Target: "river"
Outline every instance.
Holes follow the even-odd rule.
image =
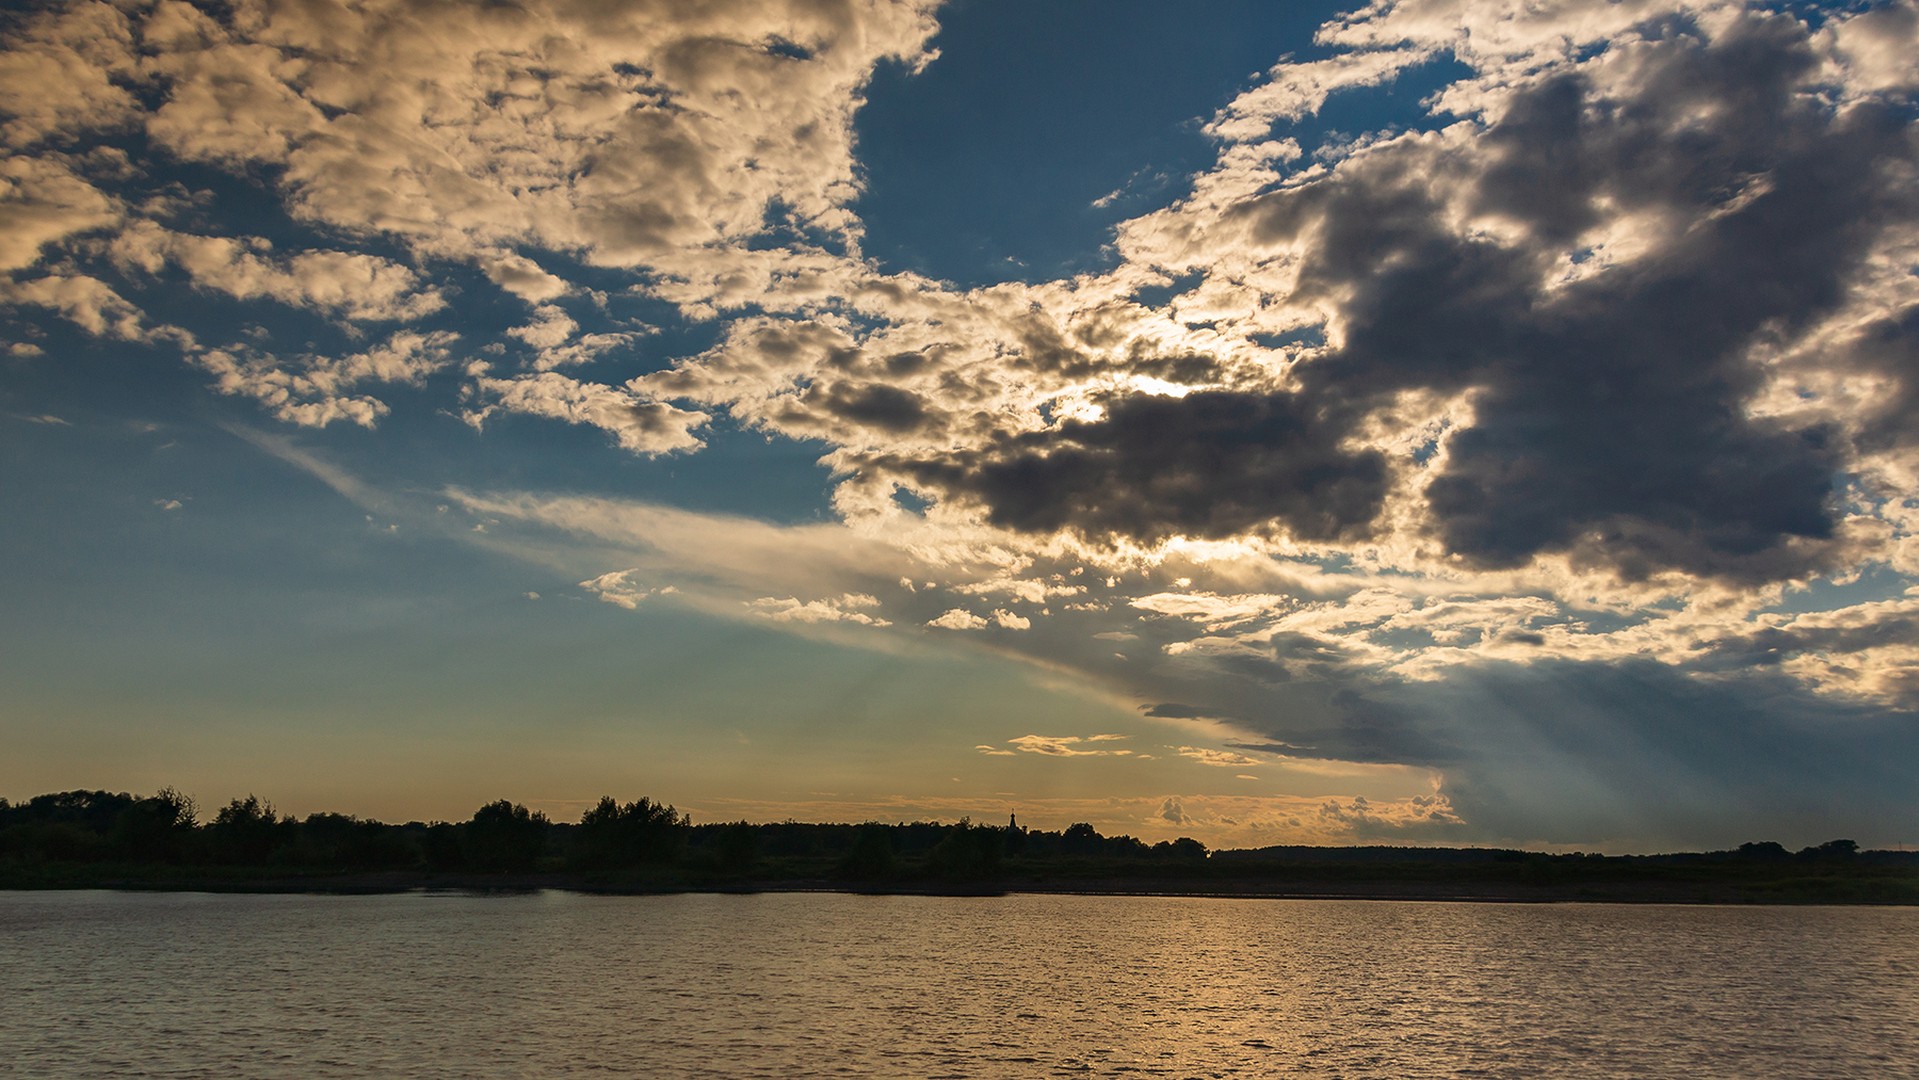
[[[970,898],[789,893],[623,897],[570,894],[233,895],[0,891],[0,1076],[514,1077],[590,1075],[690,1077],[1315,1076],[1338,1077],[1919,1077],[1919,910],[1908,908],[1509,904],[1022,895]]]

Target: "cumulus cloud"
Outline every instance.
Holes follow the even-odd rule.
[[[133,49],[133,27],[126,12],[112,5],[97,2],[75,4],[20,18],[8,27],[11,47],[0,53],[0,142],[12,149],[24,149],[76,130],[112,130],[131,125],[137,115],[137,101],[126,84],[134,76],[137,63]]]
[[[443,309],[447,303],[438,289],[421,285],[412,270],[380,257],[337,251],[302,251],[286,257],[273,257],[270,243],[262,239],[202,236],[174,232],[147,220],[136,223],[114,238],[110,248],[116,263],[152,274],[171,264],[183,269],[195,284],[243,300],[264,297],[294,306],[308,307],[356,321],[410,321]]]
[[[221,393],[254,398],[281,420],[300,426],[322,428],[337,420],[371,428],[391,410],[385,401],[353,391],[365,383],[419,385],[427,376],[452,364],[457,335],[446,331],[426,333],[401,330],[376,347],[342,357],[310,356],[285,358],[239,346],[196,351],[191,360],[216,378],[213,386]]]
[[[638,571],[626,570],[610,572],[579,583],[579,587],[595,595],[604,602],[629,610],[637,610],[644,601],[655,596],[674,594],[678,590],[673,586],[642,585],[638,582]]]
[[[926,622],[927,626],[953,630],[971,630],[980,629],[989,625],[987,620],[963,609],[953,608]]]
[[[27,269],[39,260],[45,248],[62,240],[116,223],[124,213],[119,201],[88,182],[59,156],[34,157],[11,155],[0,159],[0,273]]]
[[[1799,91],[1818,74],[1805,28],[1789,19],[1739,15],[1717,33],[1648,37],[1509,92],[1470,122],[1378,140],[1315,174],[1217,206],[1190,202],[1126,226],[1121,250],[1206,277],[1246,268],[1327,342],[1295,353],[1285,378],[1260,387],[1098,397],[1094,411],[1033,429],[997,432],[965,453],[883,462],[947,497],[977,502],[991,521],[1016,530],[1157,541],[1176,536],[1220,538],[1265,531],[1298,542],[1362,544],[1394,528],[1467,565],[1496,570],[1562,552],[1633,578],[1668,570],[1753,581],[1793,576],[1829,565],[1842,545],[1831,488],[1846,451],[1828,425],[1756,417],[1746,408],[1766,378],[1752,350],[1839,312],[1876,249],[1913,218],[1911,129],[1897,114],[1866,103],[1841,112]],[[1427,445],[1384,446],[1375,431],[1402,429],[1407,402],[1457,401]],[[1570,282],[1559,267],[1592,261],[1599,237],[1620,237],[1631,222],[1637,254]],[[1189,251],[1163,247],[1173,228],[1212,240]]]
[[[694,283],[765,233],[797,229],[826,245],[819,255],[833,266],[856,264],[859,224],[847,208],[859,192],[851,119],[876,64],[923,62],[934,27],[930,0],[869,0],[825,7],[799,0],[729,0],[696,8],[647,2],[618,8],[574,0],[485,9],[420,0],[362,8],[244,2],[211,11],[176,2],[119,6],[79,0],[15,18],[0,67],[0,138],[14,151],[0,165],[0,272],[27,270],[55,253],[112,267],[132,284],[172,267],[202,288],[240,300],[271,299],[351,320],[416,322],[446,311],[446,290],[422,281],[414,266],[468,263],[499,289],[540,308],[514,335],[534,348],[536,372],[585,362],[630,339],[624,331],[584,332],[552,303],[575,289],[542,262],[557,259],[644,271],[692,310],[712,302],[685,290],[734,288],[724,280]],[[551,381],[480,384],[495,407],[603,425],[623,447],[647,454],[692,447],[698,413]],[[209,235],[172,219],[199,219],[213,192],[191,190],[165,174],[165,158],[221,169],[278,204],[290,224],[352,247],[276,248],[262,237]],[[132,338],[134,322],[101,312],[119,285],[87,265],[7,288],[5,303],[56,306],[93,332]],[[384,405],[361,394],[289,409],[262,396],[281,418],[309,424],[340,417],[370,424]],[[255,361],[187,351],[191,361],[252,384]],[[157,152],[153,163],[131,161],[114,140],[133,135]],[[81,239],[125,225],[109,242],[84,250]],[[76,295],[85,282],[100,282],[92,299]],[[377,251],[409,253],[412,266]]]
[[[762,598],[749,602],[748,607],[756,615],[778,622],[792,622],[813,624],[842,622],[881,627],[892,625],[889,621],[871,614],[869,609],[878,608],[880,600],[867,594],[844,594],[840,596],[801,602],[796,598]]]
[[[150,336],[143,312],[103,281],[86,275],[50,275],[21,281],[0,278],[0,302],[51,309],[92,335],[130,341],[147,340]]]
[[[640,455],[654,456],[690,450],[703,445],[694,431],[708,422],[708,415],[639,397],[617,386],[579,381],[551,371],[505,379],[483,376],[474,380],[474,393],[481,403],[462,414],[477,429],[493,416],[517,413],[595,427],[607,432],[621,448]]]
[[[557,299],[572,291],[565,280],[543,269],[531,259],[519,255],[507,253],[494,256],[481,256],[480,265],[490,280],[504,290],[532,303],[541,303]]]
[[[353,10],[242,4],[233,19],[216,19],[171,5],[153,13],[142,29],[164,100],[147,121],[148,133],[178,155],[234,166],[268,162],[285,167],[290,203],[298,212],[348,229],[393,232],[422,247],[460,254],[532,238],[551,250],[583,250],[597,263],[627,265],[759,232],[775,200],[802,222],[842,233],[851,221],[841,206],[855,190],[850,121],[858,90],[880,58],[915,58],[933,27],[918,4],[874,2],[830,8],[771,0],[732,0],[695,9],[650,3],[612,8],[560,0],[513,8],[481,9],[416,2]],[[493,271],[519,290],[552,295],[550,282],[491,255]]]

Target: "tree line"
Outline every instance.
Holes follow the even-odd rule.
[[[150,795],[78,790],[41,795],[16,804],[0,798],[0,888],[37,887],[373,888],[559,885],[620,891],[841,885],[856,889],[1086,888],[1121,891],[1167,888],[1235,894],[1354,895],[1794,903],[1819,902],[1919,903],[1919,851],[1862,851],[1852,840],[1835,840],[1794,851],[1769,841],[1722,851],[1652,855],[1608,855],[1471,848],[1285,846],[1211,852],[1189,837],[1149,844],[1131,836],[1106,836],[1085,822],[1056,831],[970,821],[833,824],[793,822],[696,824],[669,803],[604,797],[568,823],[503,798],[479,806],[467,820],[390,824],[335,812],[288,816],[254,794],[230,801],[207,816],[192,799],[171,788]]]
[[[233,799],[204,821],[195,800],[170,787],[150,796],[79,790],[41,795],[16,804],[0,798],[0,869],[79,864],[253,869],[295,872],[563,873],[608,875],[686,871],[707,876],[825,877],[858,882],[990,879],[1012,865],[1046,861],[1167,864],[1204,860],[1207,849],[1190,837],[1150,844],[1130,836],[1105,836],[1082,822],[1056,832],[1007,826],[922,821],[896,824],[728,823],[695,825],[673,806],[645,798],[623,803],[608,795],[569,824],[505,799],[486,803],[465,821],[393,824],[337,813],[286,816],[256,795]]]

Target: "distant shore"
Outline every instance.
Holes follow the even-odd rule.
[[[340,895],[454,892],[481,895],[557,890],[605,895],[816,893],[881,896],[990,897],[1012,895],[1058,895],[1291,900],[1354,900],[1502,903],[1634,903],[1755,905],[1829,904],[1919,906],[1919,882],[1828,878],[1755,884],[1700,881],[1589,882],[1561,884],[1378,878],[1362,881],[1301,877],[1200,880],[1169,878],[1015,879],[956,882],[922,881],[872,883],[817,880],[672,881],[611,878],[573,873],[490,874],[414,872],[354,872],[331,874],[166,873],[84,872],[44,875],[0,874],[0,891],[94,890]]]
[[[1842,838],[1794,851],[1767,840],[1718,851],[1615,855],[1481,848],[1280,845],[1214,852],[1189,837],[1149,843],[1130,836],[1104,836],[1086,822],[1055,830],[958,822],[693,824],[669,804],[603,798],[575,823],[554,822],[520,804],[496,799],[464,821],[391,824],[334,813],[285,816],[255,796],[232,800],[203,823],[193,800],[168,787],[151,796],[80,790],[45,794],[17,804],[0,799],[0,889],[96,889],[339,894],[445,890],[481,893],[549,889],[611,894],[814,892],[885,895],[991,896],[1009,893],[1193,897],[1518,902],[1919,905],[1919,852],[1865,849]]]

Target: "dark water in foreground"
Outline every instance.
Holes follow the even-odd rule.
[[[36,1076],[886,1076],[1342,1076],[1919,1077],[1919,909],[1730,908],[1028,896],[997,898],[864,897],[827,894],[632,897],[404,895],[359,897],[0,892],[0,1075]]]

